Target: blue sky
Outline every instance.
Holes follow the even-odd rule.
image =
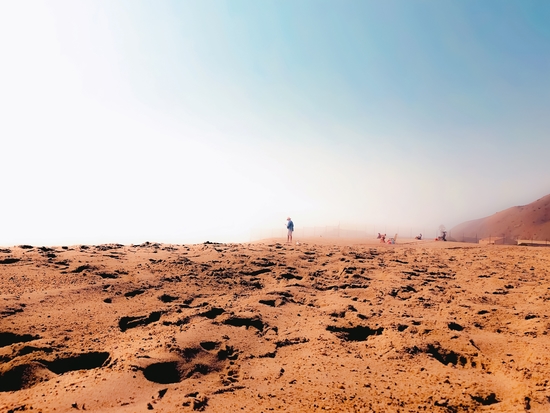
[[[0,98],[3,190],[1,244],[36,243],[41,244],[162,241],[166,242],[247,241],[253,228],[282,226],[289,214],[298,226],[352,224],[425,228],[449,227],[516,205],[528,203],[550,193],[547,159],[550,148],[550,7],[547,1],[366,1],[80,1],[0,2]]]

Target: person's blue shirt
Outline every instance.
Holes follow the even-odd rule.
[[[294,225],[292,220],[288,220],[287,224],[287,228],[288,230],[293,231],[294,229]]]

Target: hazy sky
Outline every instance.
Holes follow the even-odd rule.
[[[5,1],[0,1],[0,80],[1,204],[0,244],[64,244],[157,241],[161,242],[248,241],[252,227],[281,227],[289,214],[298,226],[333,225],[339,222],[436,228],[486,216],[511,206],[529,203],[550,193],[550,1],[511,1],[503,0],[215,1]]]

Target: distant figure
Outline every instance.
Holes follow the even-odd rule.
[[[377,239],[380,239],[381,238],[381,234],[379,233],[378,232]]]
[[[294,226],[293,222],[290,217],[288,217],[286,226],[288,230],[287,237],[287,242],[292,242],[292,234],[294,230]]]
[[[385,237],[386,239],[386,234],[384,234],[380,236],[380,243],[384,243],[383,244],[386,242]]]
[[[440,225],[439,228],[440,234],[441,234],[438,238],[438,239],[443,241],[447,241],[446,237],[447,233],[446,229],[444,225]]]
[[[422,239],[422,235],[420,232],[420,235],[416,236],[415,239],[420,240]]]

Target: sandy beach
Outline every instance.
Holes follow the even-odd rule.
[[[160,244],[39,247],[25,246],[5,247],[0,250],[0,411],[67,412],[78,411],[132,412],[151,411],[261,412],[278,411],[415,412],[422,411],[449,412],[546,412],[550,410],[550,351],[548,305],[550,298],[550,249],[541,247],[493,246],[446,242],[399,240],[396,245],[381,245],[375,240],[304,239],[289,245],[278,239],[246,244],[216,244],[174,245]]]

